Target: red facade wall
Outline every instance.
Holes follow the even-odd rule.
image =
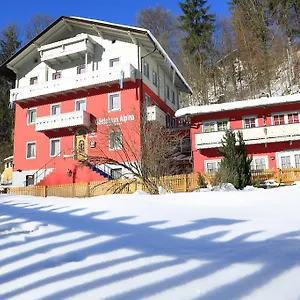
[[[217,149],[215,148],[196,150],[195,134],[203,132],[203,123],[210,120],[229,119],[230,125],[230,129],[243,129],[243,117],[248,116],[257,116],[258,120],[258,127],[267,126],[272,126],[272,114],[280,112],[294,111],[300,109],[300,103],[296,103],[292,104],[280,105],[254,108],[232,111],[226,111],[193,116],[192,121],[191,135],[192,141],[192,149],[194,161],[194,171],[203,173],[205,169],[204,161],[211,160],[221,159]],[[252,145],[247,145],[248,153],[254,157],[257,156],[268,156],[268,168],[277,168],[276,152],[300,149],[300,141],[293,141],[291,142],[280,142]]]
[[[124,117],[120,125],[123,135],[130,137],[131,143],[135,145],[136,151],[133,156],[130,153],[128,159],[134,161],[139,159],[140,139],[139,131],[140,127],[140,110],[141,106],[140,97],[140,80],[134,82],[128,82],[124,83],[124,87],[121,91],[118,84],[108,87],[103,87],[84,92],[82,91],[75,94],[61,95],[55,98],[51,97],[39,100],[35,102],[31,101],[21,105],[16,104],[14,150],[14,171],[21,170],[37,170],[43,168],[46,163],[48,168],[57,168],[51,160],[50,153],[50,138],[60,138],[60,146],[61,150],[65,150],[65,154],[71,154],[75,143],[75,131],[79,128],[73,128],[71,131],[67,128],[55,131],[39,132],[35,132],[35,124],[27,125],[27,113],[29,108],[37,108],[37,117],[50,116],[50,105],[54,103],[61,103],[61,113],[75,112],[75,101],[78,99],[86,98],[86,111],[92,115],[94,129],[96,132],[89,132],[87,137],[88,145],[88,155],[97,156],[99,147],[110,157],[120,160],[120,156],[117,150],[109,151],[109,143],[107,134],[108,130],[108,126],[104,124],[100,124],[96,125],[95,120],[99,119],[108,118]],[[115,92],[121,92],[121,111],[108,112],[108,95]],[[143,83],[143,91],[150,95],[152,102],[157,104],[163,110],[169,113],[173,116],[174,112],[147,86]],[[36,142],[36,159],[26,159],[26,142]],[[80,181],[90,181],[91,174],[84,176],[82,171]],[[70,183],[70,178],[64,178],[58,183]],[[90,148],[90,142],[92,140],[96,142],[96,148]],[[134,120],[126,118],[128,116],[134,116]],[[56,176],[60,177],[64,172],[57,173]],[[58,159],[55,159],[57,165]]]

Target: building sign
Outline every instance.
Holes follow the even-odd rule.
[[[99,118],[95,120],[96,125],[101,125],[118,124],[125,123],[129,121],[133,121],[135,120],[135,116],[134,115],[130,115],[126,114],[128,115],[122,115],[118,117],[106,118]]]

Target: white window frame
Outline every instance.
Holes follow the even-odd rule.
[[[169,85],[165,85],[165,99],[169,101],[170,101],[170,90],[171,90]]]
[[[214,173],[212,172],[208,172],[207,164],[210,163],[215,163],[217,164],[221,162],[221,159],[215,159],[211,160],[205,160],[204,163],[204,167],[205,173]],[[218,170],[220,168],[217,168],[217,172]]]
[[[291,156],[291,162],[292,168],[295,168],[295,159],[294,155],[296,154],[300,154],[300,149],[293,149],[295,150],[285,151],[278,152],[276,153],[276,157],[277,163],[276,161],[277,168],[283,169],[282,168],[281,161],[281,157],[284,156]]]
[[[171,99],[172,97],[171,101],[175,106],[176,103],[176,94],[174,90],[171,90]]]
[[[202,126],[202,133],[212,133],[210,132],[206,132],[204,131],[206,124],[210,123],[214,123],[215,130],[212,132],[225,132],[223,131],[218,131],[218,125],[217,127],[218,122],[227,122],[227,130],[231,129],[230,128],[230,123],[229,119],[219,119],[215,120],[209,120],[203,121]]]
[[[115,92],[113,93],[109,93],[108,96],[108,112],[121,111],[122,104],[121,97],[121,93],[119,92]],[[115,96],[113,95],[118,95],[119,97],[119,108],[111,109],[111,96]]]
[[[61,149],[61,139],[59,138],[51,138],[53,139],[49,139],[50,145],[49,144],[50,148],[50,157],[53,157],[60,156],[59,153],[60,155]],[[57,154],[52,155],[51,153],[52,151],[51,152],[52,148],[52,141],[59,141],[59,150]]]
[[[39,81],[38,75],[34,75],[36,76],[31,76],[29,80],[29,84],[30,86],[33,85],[37,85],[38,83],[38,79]],[[32,78],[33,79],[36,78],[36,83],[31,83]]]
[[[36,124],[36,121],[32,122],[29,122],[29,114],[30,116],[29,112],[35,110],[36,112],[36,119],[37,117],[37,107],[33,107],[35,108],[29,108],[27,112],[27,125],[32,125]]]
[[[120,57],[115,57],[110,59],[109,60],[109,66],[110,68],[114,68],[120,65],[121,64],[121,60]],[[118,61],[118,65],[116,66],[115,66],[112,64],[116,61]]]
[[[256,115],[246,115],[248,116],[243,116],[242,119],[242,123],[243,129],[249,129],[258,127],[258,116]],[[245,125],[245,119],[252,119],[250,118],[255,118],[255,127],[246,128]]]
[[[143,74],[146,78],[150,80],[150,64],[145,60],[144,59],[143,66]],[[144,67],[147,66],[147,68]]]
[[[293,111],[286,111],[276,112],[271,114],[271,124],[274,126],[278,126],[280,125],[275,125],[274,122],[274,116],[277,115],[284,115],[284,124],[279,124],[282,125],[289,125],[288,120],[288,116],[289,114],[293,114],[297,113],[298,115],[299,123],[289,123],[292,124],[300,124],[300,111],[296,110],[291,110]]]
[[[26,159],[28,160],[32,159],[36,159],[37,153],[37,145],[36,141],[30,141],[26,143]],[[30,144],[35,144],[35,156],[33,157],[28,157],[28,145]]]
[[[77,75],[80,75],[86,73],[87,70],[87,66],[84,64],[80,65],[79,64],[76,68]],[[79,73],[79,70],[83,70],[85,71],[81,73],[80,71]]]
[[[53,82],[54,80],[58,80],[62,78],[62,71],[60,70],[55,71],[57,72],[52,73],[52,78]],[[56,74],[60,74],[60,77],[56,79],[54,78]]]
[[[114,151],[121,150],[123,148],[122,141],[122,131],[112,131],[110,132],[109,133],[109,142],[108,140],[109,144],[109,151]],[[110,135],[113,133],[114,133],[117,132],[121,134],[121,139],[119,147],[115,147],[113,148],[111,144],[111,139]]]
[[[79,99],[75,100],[75,111],[79,111],[81,110],[77,110],[77,103],[81,101],[84,101],[85,102],[85,106],[84,111],[86,111],[86,107],[87,103],[86,98],[81,98],[83,99]]]
[[[253,156],[251,164],[254,163],[255,167],[255,169],[252,171],[259,171],[262,169],[256,169],[255,158],[256,159],[265,159],[266,164],[264,165],[266,165],[266,169],[269,169],[269,157],[267,156]]]
[[[146,92],[145,95],[145,99],[146,105],[147,107],[151,106],[151,98]]]
[[[55,104],[51,104],[50,107],[50,115],[53,116],[54,115],[52,111],[52,107],[55,106],[59,106],[59,114],[56,115],[60,115],[61,113],[61,103],[53,103]]]
[[[156,71],[152,70],[152,82],[155,87],[158,87],[158,73]]]

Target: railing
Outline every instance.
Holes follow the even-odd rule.
[[[76,126],[82,126],[89,127],[90,125],[91,116],[88,112],[84,111],[74,111],[76,112],[71,112],[57,115],[53,115],[44,117],[38,117],[36,120],[36,131],[41,132],[39,131],[44,131],[63,128],[70,128]]]
[[[295,140],[300,140],[300,123],[295,124],[276,125],[270,126],[261,127],[242,129],[235,129],[232,131],[236,132],[240,131],[243,133],[243,137],[246,144],[258,144],[262,143],[275,142]],[[196,148],[198,149],[213,148],[221,146],[221,141],[225,133],[224,131],[216,131],[218,132],[199,133],[195,134]]]
[[[136,70],[130,63],[125,65],[121,65],[117,67],[104,69],[104,70],[88,72],[81,74],[75,75],[70,77],[57,79],[24,87],[17,88],[10,91],[11,102],[17,102],[22,100],[35,98],[47,95],[51,95],[59,93],[66,91],[72,91],[86,87],[92,87],[97,86],[100,84],[105,84],[113,82],[117,83],[119,81],[128,79],[134,81],[136,80]]]
[[[61,151],[58,154],[53,157],[45,164],[38,170],[33,174],[34,185],[38,184],[39,182],[49,174],[49,169],[55,169],[56,167],[56,160],[59,158],[61,158],[61,155],[71,155],[71,157],[74,158],[74,149],[65,149]],[[24,184],[25,187],[27,185],[27,181],[25,181]],[[71,150],[71,154],[70,153]]]
[[[107,194],[122,193],[131,194],[138,190],[143,190],[147,192],[146,188],[140,180],[126,179],[121,179],[119,180],[112,180],[104,182],[98,182],[80,183],[60,185],[50,186],[35,186],[19,188],[9,188],[7,192],[22,195],[28,195],[44,197],[48,196],[69,197],[85,197],[105,195]],[[300,168],[296,169],[272,169],[257,171],[252,171],[252,182],[263,182],[267,180],[274,180],[278,183],[283,184],[289,184],[300,180]],[[184,174],[182,175],[166,176],[160,178],[159,183],[164,188],[173,192],[188,192],[196,190],[199,188],[198,179],[200,174]],[[211,173],[207,173],[203,176],[208,184],[213,181],[215,174]]]

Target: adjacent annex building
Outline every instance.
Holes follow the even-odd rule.
[[[252,167],[253,170],[261,170],[275,168],[300,168],[300,94],[278,97],[265,97],[257,99],[202,106],[196,106],[179,109],[176,113],[176,117],[185,117],[191,119],[191,134],[194,170],[196,172],[217,172],[221,159],[218,150],[221,146],[221,141],[226,129],[242,132],[249,154],[253,156]]]
[[[47,185],[106,180],[119,176],[125,170],[115,166],[97,166],[96,173],[94,167],[80,166],[81,157],[74,155],[74,149],[79,149],[90,156],[96,153],[98,147],[103,147],[108,154],[117,157],[120,146],[115,140],[118,133],[112,132],[101,145],[97,141],[97,137],[112,120],[130,130],[140,122],[141,105],[146,103],[149,120],[158,122],[167,127],[175,126],[174,115],[179,106],[179,97],[181,93],[191,93],[191,89],[182,75],[168,55],[149,31],[144,29],[82,18],[62,16],[58,19],[1,66],[0,70],[1,74],[13,80],[15,86],[10,92],[11,106],[15,108],[14,151],[13,186],[40,184]],[[138,136],[134,136],[138,148],[140,140]],[[132,130],[132,136],[137,131]],[[137,157],[128,157],[129,160]]]

